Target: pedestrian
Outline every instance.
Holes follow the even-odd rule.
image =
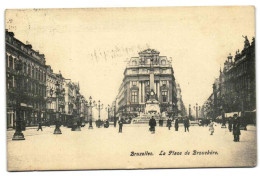
[[[150,128],[149,128],[152,134],[156,133],[155,132],[156,121],[152,115],[152,118],[149,120],[149,124]]]
[[[119,133],[122,133],[123,121],[123,119],[121,117],[119,121],[118,120],[119,128]]]
[[[238,114],[234,114],[233,129],[234,140],[232,141],[237,142],[241,141],[240,140],[240,134],[241,136],[240,127],[240,120],[237,115]]]
[[[104,128],[109,128],[109,121],[107,119],[104,124]]]
[[[209,126],[210,135],[213,135],[214,131],[214,123],[211,119]]]
[[[162,127],[163,125],[163,121],[162,117],[160,117],[159,122],[159,126]]]
[[[92,119],[90,119],[89,122],[89,129],[93,129],[92,123]]]
[[[42,129],[42,125],[40,120],[39,122],[37,131],[39,131],[40,128],[42,132],[43,130]]]
[[[178,131],[179,125],[179,120],[180,119],[176,118],[175,123],[175,131]]]
[[[228,126],[229,132],[232,132],[232,119],[230,117],[228,121]]]
[[[186,117],[185,121],[184,119],[184,124],[185,132],[188,131],[189,133],[189,129],[190,123],[188,117]]]
[[[172,122],[171,118],[168,118],[167,122],[167,126],[170,131],[171,125],[172,127]]]
[[[114,126],[116,129],[116,126],[117,120],[115,116],[114,121]]]

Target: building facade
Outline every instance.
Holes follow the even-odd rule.
[[[213,91],[211,95],[208,99],[204,104],[202,108],[204,117],[216,118],[222,116],[226,113],[234,112],[251,113],[256,111],[256,97],[255,64],[255,39],[253,38],[251,44],[246,36],[245,37],[244,46],[241,52],[237,50],[233,61],[233,56],[230,53],[229,55],[224,63],[224,67],[223,72],[220,70],[219,78],[216,79],[213,85]],[[250,118],[255,118],[254,116]]]
[[[187,112],[185,106],[183,102],[182,96],[182,92],[181,89],[180,84],[177,83],[177,89],[176,87],[177,93],[177,111],[178,109],[177,114],[177,116],[182,116],[182,117],[187,115]]]
[[[14,37],[14,33],[6,31],[5,35],[6,53],[6,81],[7,115],[7,127],[15,127],[16,115],[17,117],[16,110],[17,105],[16,105],[18,94],[21,100],[20,106],[21,110],[20,115],[23,121],[24,125],[28,126],[35,125],[41,120],[45,118],[46,114],[46,75],[45,56],[37,51],[33,50],[31,44],[25,44],[20,41]],[[22,70],[18,75],[17,69],[17,65],[18,61],[22,63]],[[18,93],[17,87],[20,86],[20,93]]]
[[[53,71],[50,65],[46,66],[47,75],[46,84],[46,93],[47,97],[46,106],[46,121],[47,121],[51,124],[55,124],[56,114],[58,111],[60,114],[61,121],[64,122],[65,114],[65,94],[64,83],[64,79],[61,73],[57,74],[53,72]]]
[[[119,90],[116,101],[116,105],[118,109],[118,112],[125,116],[129,116],[136,117],[140,112],[144,112],[146,103],[149,98],[150,93],[151,67],[152,65],[153,71],[153,82],[154,92],[159,103],[161,113],[166,112],[171,115],[177,115],[177,92],[175,79],[174,75],[174,71],[172,67],[171,62],[166,56],[160,56],[158,51],[152,49],[148,49],[138,53],[140,57],[132,57],[129,61],[125,69],[124,73],[124,77]]]

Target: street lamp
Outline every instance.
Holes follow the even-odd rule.
[[[12,140],[25,140],[24,136],[22,132],[22,128],[21,109],[21,97],[22,93],[21,88],[21,80],[22,82],[21,75],[22,65],[22,61],[19,59],[17,62],[16,66],[17,74],[17,78],[16,83],[17,81],[17,92],[18,92],[16,100],[16,130],[13,136]]]
[[[110,106],[109,104],[106,108],[106,110],[108,113],[108,120],[109,122],[110,110],[111,112]]]
[[[62,92],[66,90],[62,89],[61,91],[60,87],[60,83],[57,81],[55,85],[56,86],[56,90],[55,94],[56,92],[56,98],[55,96],[56,100],[56,112],[55,127],[54,134],[62,134],[61,130],[60,129],[60,125],[59,110],[59,100],[60,96],[64,93]]]
[[[93,129],[92,122],[92,109],[95,105],[96,107],[96,104],[94,100],[92,103],[92,98],[90,95],[89,99],[89,103],[88,106],[90,109],[90,113],[89,117],[90,115],[89,125],[89,129]]]
[[[99,99],[98,104],[96,104],[96,109],[97,109],[99,113],[97,126],[98,126],[99,129],[101,125],[100,114],[100,113],[103,108],[103,103],[102,105]]]
[[[198,103],[196,103],[196,119],[198,122]]]
[[[74,97],[74,103],[76,106],[76,111],[75,116],[76,116],[75,120],[77,120],[73,122],[73,126],[71,130],[74,131],[81,131],[81,127],[80,116],[80,98],[81,96],[77,90],[76,99]]]

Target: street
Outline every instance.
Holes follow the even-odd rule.
[[[12,141],[13,130],[7,131],[8,157],[8,168],[10,171],[19,169],[24,170],[42,170],[46,169],[51,170],[58,170],[59,168],[68,170],[73,169],[96,169],[100,168],[104,169],[121,168],[146,168],[149,163],[149,168],[190,167],[218,167],[225,166],[229,167],[234,166],[250,166],[255,165],[256,157],[256,127],[252,126],[248,126],[248,131],[241,131],[241,142],[237,143],[233,141],[233,135],[229,132],[227,128],[224,129],[219,126],[215,126],[215,132],[213,136],[209,135],[208,127],[190,126],[190,132],[185,133],[182,125],[177,133],[173,127],[170,131],[165,127],[156,127],[156,134],[151,134],[148,130],[147,125],[134,125],[130,124],[123,127],[123,133],[118,133],[118,128],[111,126],[108,129],[102,128],[90,130],[86,127],[80,129],[82,130],[74,132],[65,127],[61,127],[62,135],[53,135],[54,126],[48,127],[44,127],[42,131],[35,131],[38,129],[29,129],[23,132],[26,139],[25,141]],[[217,152],[217,154],[207,155],[193,155],[194,150],[203,152],[212,151]],[[153,156],[130,156],[131,152],[135,153],[146,152],[152,152]],[[190,151],[190,155],[184,155],[185,151]],[[158,155],[163,152],[167,155]],[[181,152],[181,155],[174,155]],[[171,155],[168,155],[169,151]]]

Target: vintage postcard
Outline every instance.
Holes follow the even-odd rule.
[[[54,9],[7,9],[5,13],[6,107],[7,152],[8,171],[59,170],[124,169],[221,167],[253,167],[257,166],[256,117],[255,31],[255,8],[251,6],[224,6],[222,7],[173,7]]]

